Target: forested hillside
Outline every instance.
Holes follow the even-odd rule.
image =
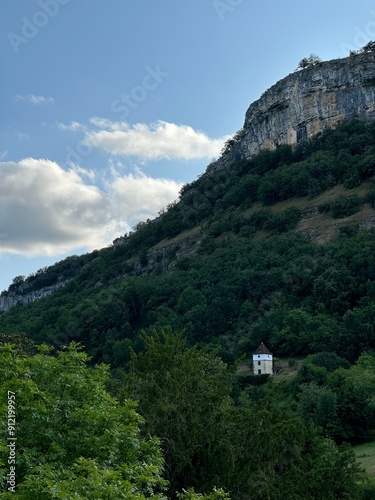
[[[181,200],[166,209],[158,220],[140,223],[124,244],[79,257],[71,257],[24,280],[16,278],[8,293],[18,289],[31,290],[63,281],[68,283],[50,296],[26,306],[16,306],[0,317],[0,328],[5,334],[20,330],[37,342],[46,341],[58,346],[72,340],[81,341],[95,362],[105,361],[119,367],[128,360],[131,346],[137,349],[138,332],[146,327],[170,325],[179,330],[185,329],[189,342],[219,346],[224,359],[231,360],[250,352],[263,340],[278,355],[305,355],[327,349],[354,362],[364,349],[372,347],[375,339],[372,298],[375,292],[375,269],[374,265],[375,233],[373,229],[358,229],[372,226],[375,219],[375,186],[371,183],[375,172],[375,126],[352,121],[300,145],[295,151],[284,145],[274,152],[265,152],[251,160],[234,163],[231,167],[202,177],[182,189]],[[310,239],[309,214],[300,209],[301,204],[306,203],[322,217],[329,236],[323,243]]]
[[[12,364],[8,350],[3,351],[4,380],[15,380],[27,372],[47,399],[59,398],[54,383],[50,390],[42,373],[43,358],[52,378],[53,369],[64,372],[64,365],[85,374],[87,358],[74,347],[67,350],[72,355],[55,354],[73,341],[81,343],[93,366],[103,362],[111,365],[111,376],[100,376],[99,390],[115,396],[132,422],[132,432],[142,439],[132,458],[135,469],[148,446],[154,467],[134,475],[138,498],[175,494],[191,487],[213,499],[226,495],[213,489],[222,487],[233,499],[299,499],[374,498],[375,485],[358,467],[351,449],[343,444],[370,440],[374,438],[375,344],[375,125],[352,120],[295,147],[283,146],[202,176],[182,189],[180,200],[163,210],[157,220],[140,223],[121,244],[62,261],[27,278],[17,277],[3,297],[30,292],[63,281],[67,283],[51,295],[27,305],[17,305],[0,316],[2,344],[13,340],[18,347],[13,355],[23,361]],[[304,359],[296,376],[283,380],[238,376],[237,369],[250,354],[264,341],[277,357]],[[129,460],[120,449],[104,450],[97,459],[110,484],[111,467],[120,485],[131,475],[115,468],[123,460]],[[44,477],[57,477],[62,492],[76,473],[58,468],[65,458],[62,441],[50,444],[58,454],[55,465],[42,470]],[[56,348],[52,356],[45,350],[32,361],[26,353],[34,350],[19,333],[38,344],[45,343]],[[23,474],[25,484],[37,488],[32,475],[33,459],[25,460]],[[92,456],[85,450],[87,462],[80,464],[95,484]],[[42,444],[28,442],[25,457],[42,452]],[[127,398],[136,399],[143,424],[131,412]],[[157,441],[148,442],[149,436],[160,437],[164,466],[163,474]],[[24,409],[26,416],[32,389],[25,384]],[[68,450],[79,468],[79,453]],[[52,435],[57,424],[45,421]],[[106,452],[114,458],[108,463]]]

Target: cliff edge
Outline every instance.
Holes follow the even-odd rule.
[[[284,78],[267,90],[258,100],[251,104],[246,113],[244,126],[220,158],[208,166],[207,172],[224,168],[234,161],[241,159],[247,159],[265,149],[272,150],[280,145],[287,144],[294,146],[303,140],[309,139],[327,127],[332,127],[347,119],[358,118],[365,121],[375,121],[375,52],[355,54],[343,59],[321,62],[310,68],[297,71]]]

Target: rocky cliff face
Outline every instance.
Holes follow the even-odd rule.
[[[24,305],[49,295],[66,284],[66,281],[60,281],[54,285],[37,290],[25,293],[25,294],[10,293],[0,296],[0,313],[8,311],[12,307],[19,304],[23,304]]]
[[[363,53],[342,59],[319,63],[311,68],[298,71],[281,80],[263,94],[260,99],[251,104],[247,111],[243,128],[238,139],[222,157],[208,166],[208,172],[228,166],[232,162],[239,159],[247,159],[265,149],[274,150],[278,145],[287,144],[292,146],[317,134],[327,127],[332,127],[344,120],[356,117],[369,122],[375,120],[375,53]]]

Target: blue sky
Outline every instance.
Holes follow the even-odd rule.
[[[309,4],[295,0],[136,0],[29,0],[25,2],[6,2],[0,20],[1,89],[0,98],[0,290],[7,288],[15,275],[27,275],[68,255],[81,253],[109,245],[114,238],[129,231],[138,221],[154,217],[162,207],[176,199],[182,184],[191,181],[203,172],[212,159],[218,157],[224,141],[241,128],[247,107],[272,85],[295,69],[300,59],[314,52],[324,60],[345,56],[349,50],[359,48],[375,37],[375,3],[364,0],[358,5],[351,1],[333,2],[318,0]]]

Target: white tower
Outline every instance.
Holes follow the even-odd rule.
[[[262,342],[256,351],[253,355],[253,373],[256,375],[261,375],[266,374],[273,375],[273,355],[268,349],[263,342]]]

